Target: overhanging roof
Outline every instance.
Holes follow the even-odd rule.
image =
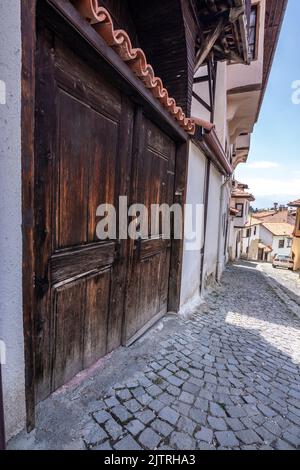
[[[264,58],[263,75],[262,88],[257,115],[257,121],[266,90],[272,67],[279,38],[288,2],[288,0],[266,0],[265,34],[264,41]]]
[[[300,207],[300,199],[298,199],[298,200],[290,202],[288,205],[290,207]]]
[[[142,49],[133,47],[129,36],[123,29],[116,29],[112,18],[108,10],[101,6],[94,0],[72,0],[72,2],[84,18],[87,19],[96,31],[104,40],[128,66],[135,75],[143,82],[146,88],[150,90],[153,95],[171,115],[186,132],[193,135],[195,131],[195,125],[193,121],[187,117],[180,106],[177,106],[175,99],[170,97],[160,78],[156,76],[152,67],[147,61],[146,55]]]
[[[204,61],[205,55],[207,51],[213,51],[216,60],[228,60],[248,64],[249,62],[248,22],[250,16],[251,0],[195,0],[198,9],[199,22],[202,28],[202,33],[199,39],[200,45],[197,55],[196,63],[199,67]]]

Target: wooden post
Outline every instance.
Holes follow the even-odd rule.
[[[177,313],[180,308],[180,296],[182,272],[183,253],[184,241],[184,208],[186,201],[186,195],[188,171],[189,149],[189,141],[178,146],[176,157],[174,203],[181,205],[183,218],[182,223],[182,239],[180,240],[176,239],[172,240],[170,270],[168,304],[168,310]]]
[[[36,1],[28,0],[22,0],[21,5],[22,51],[22,92],[21,105],[22,125],[21,129],[22,149],[22,212],[23,260],[23,315],[24,331],[25,353],[25,376],[26,398],[27,426],[29,432],[35,427],[35,400],[34,345],[34,321],[33,317],[35,309],[34,304],[34,266],[35,262],[34,253],[34,141],[35,115],[35,23]]]

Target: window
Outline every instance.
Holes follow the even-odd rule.
[[[285,246],[285,240],[283,239],[284,240],[279,240],[279,246],[278,244],[279,248],[284,248]]]
[[[293,247],[292,246],[293,239],[292,238],[288,238],[287,241],[287,247],[289,248]]]
[[[257,227],[255,225],[254,230],[254,237],[256,235],[257,231]]]
[[[240,203],[237,203],[236,206],[236,210],[238,210],[239,211],[237,215],[236,216],[236,217],[241,218],[243,217],[244,213],[244,204]]]
[[[257,51],[257,32],[258,6],[254,4],[251,8],[250,18],[249,33],[249,57],[251,61],[255,60],[256,59]]]
[[[251,234],[251,230],[249,229],[247,229],[246,236],[246,238],[250,238]]]

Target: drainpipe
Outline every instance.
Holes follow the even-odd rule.
[[[205,184],[204,199],[204,218],[203,241],[203,246],[201,252],[201,257],[200,280],[200,295],[201,295],[203,291],[204,277],[204,271],[203,273],[204,267],[205,252],[206,242],[206,235],[207,229],[208,211],[209,194],[210,184],[210,177],[211,163],[209,159],[207,159],[206,168]]]
[[[4,412],[3,399],[2,384],[1,365],[0,363],[0,451],[3,450],[5,450],[5,437],[4,418]]]
[[[216,276],[216,280],[219,281],[221,271],[222,259],[222,251],[221,247],[222,243],[222,217],[223,215],[222,210],[225,197],[225,188],[230,178],[225,178],[225,180],[221,187],[220,201],[219,204],[219,225],[218,242],[217,261]]]
[[[250,213],[250,218],[249,223],[250,225],[249,230],[250,230],[249,234],[248,245],[248,251],[247,258],[248,262],[250,259],[250,244],[252,233],[252,213]]]

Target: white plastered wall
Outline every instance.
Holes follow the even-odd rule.
[[[24,356],[23,331],[22,296],[22,238],[21,225],[22,221],[21,202],[21,23],[20,0],[0,0],[0,48],[1,52],[0,71],[0,80],[6,84],[6,104],[0,104],[0,125],[1,129],[0,150],[0,221],[0,336],[0,340],[4,341],[6,348],[6,364],[2,366],[6,432],[7,440],[25,425]]]
[[[210,172],[210,179],[208,203],[208,212],[206,232],[206,238],[204,259],[203,278],[204,283],[203,286],[205,288],[215,281],[216,275],[218,256],[219,228],[220,216],[220,198],[221,192],[222,176],[212,164]]]
[[[181,306],[199,297],[201,262],[200,250],[189,250],[189,243],[186,239],[184,243],[183,262],[183,267],[181,289]],[[205,179],[206,167],[206,158],[198,148],[192,143],[190,143],[189,157],[188,176],[187,193],[186,204],[191,204],[194,206],[197,204],[203,204],[204,198]],[[202,237],[203,226],[203,222],[201,219],[198,224],[197,229]]]

